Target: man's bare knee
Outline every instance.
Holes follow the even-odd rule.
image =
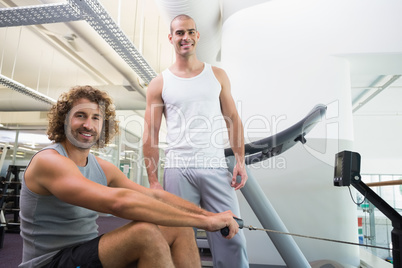
[[[183,227],[174,227],[176,228],[168,227],[160,227],[164,235],[170,246],[173,260],[174,264],[178,267],[200,267],[201,265],[199,253],[193,228]]]
[[[158,226],[149,223],[137,222],[133,222],[104,235],[101,240],[100,245],[100,257],[104,267],[112,267],[107,264],[117,263],[128,264],[138,261],[138,267],[149,265],[148,267],[162,267],[156,262],[161,261],[168,263],[172,262],[170,250],[168,243],[164,238]]]
[[[173,261],[172,261],[170,248],[162,233],[158,226],[152,224],[144,223],[139,223],[132,228],[134,237],[139,237],[142,242],[142,253],[138,262],[137,267],[173,267]]]
[[[128,240],[126,246],[132,250],[136,250],[145,254],[170,254],[169,245],[158,226],[153,224],[142,222],[130,224],[129,225],[124,235]]]
[[[153,224],[142,222],[138,222],[140,223],[134,223],[130,224],[128,230],[127,229],[127,234],[131,239],[136,240],[140,238],[145,243],[151,243],[156,240],[163,239],[163,236],[158,226]]]

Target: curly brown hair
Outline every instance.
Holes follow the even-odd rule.
[[[116,117],[115,108],[109,95],[105,92],[87,85],[85,86],[78,86],[71,88],[71,90],[62,94],[55,105],[53,105],[48,114],[49,122],[47,133],[49,140],[56,142],[61,142],[66,139],[65,128],[65,121],[66,117],[72,108],[75,101],[83,98],[98,104],[103,114],[104,118],[103,125],[100,137],[96,145],[99,148],[103,148],[119,131],[119,125]]]

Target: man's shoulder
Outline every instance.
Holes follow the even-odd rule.
[[[113,169],[118,167],[115,166],[115,165],[107,160],[106,160],[94,155],[95,158],[97,162],[104,171],[107,170]]]
[[[47,167],[54,166],[48,164],[63,161],[63,159],[68,159],[64,157],[54,148],[47,148],[38,152],[32,157],[30,166],[35,165],[42,165],[46,167]]]
[[[227,79],[228,81],[228,76],[225,71],[225,70],[219,67],[215,66],[211,66],[212,70],[214,74],[217,79],[221,84],[226,83]]]
[[[31,187],[35,187],[32,183],[36,184],[36,178],[41,177],[45,174],[53,174],[57,173],[60,167],[65,167],[68,160],[68,158],[61,156],[57,151],[52,148],[48,148],[50,149],[45,149],[40,151],[33,156],[25,171],[24,177],[27,184]]]
[[[42,158],[44,158],[48,156],[59,155],[61,154],[55,149],[57,148],[51,147],[46,147],[35,154],[35,157]]]
[[[163,84],[163,77],[162,73],[160,73],[155,77],[153,78],[149,84],[149,86],[158,86],[162,84]]]
[[[223,73],[221,72],[225,73],[224,69],[220,67],[212,65],[211,66],[211,67],[215,74],[216,73]]]
[[[104,167],[106,168],[110,166],[110,165],[114,165],[112,163],[99,157],[95,155],[93,155],[98,164],[103,168]]]
[[[156,94],[157,95],[161,95],[163,87],[163,78],[162,74],[158,74],[155,78],[152,79],[147,88],[147,96],[151,96]]]

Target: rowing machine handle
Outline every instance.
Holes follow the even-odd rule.
[[[221,234],[225,237],[228,236],[229,232],[229,228],[227,227],[225,227],[220,230]],[[236,221],[238,224],[240,229],[242,229],[244,225],[244,221],[241,219],[234,217],[233,217]]]

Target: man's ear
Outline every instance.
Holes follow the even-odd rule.
[[[172,43],[172,36],[169,32],[168,36],[169,42]]]

